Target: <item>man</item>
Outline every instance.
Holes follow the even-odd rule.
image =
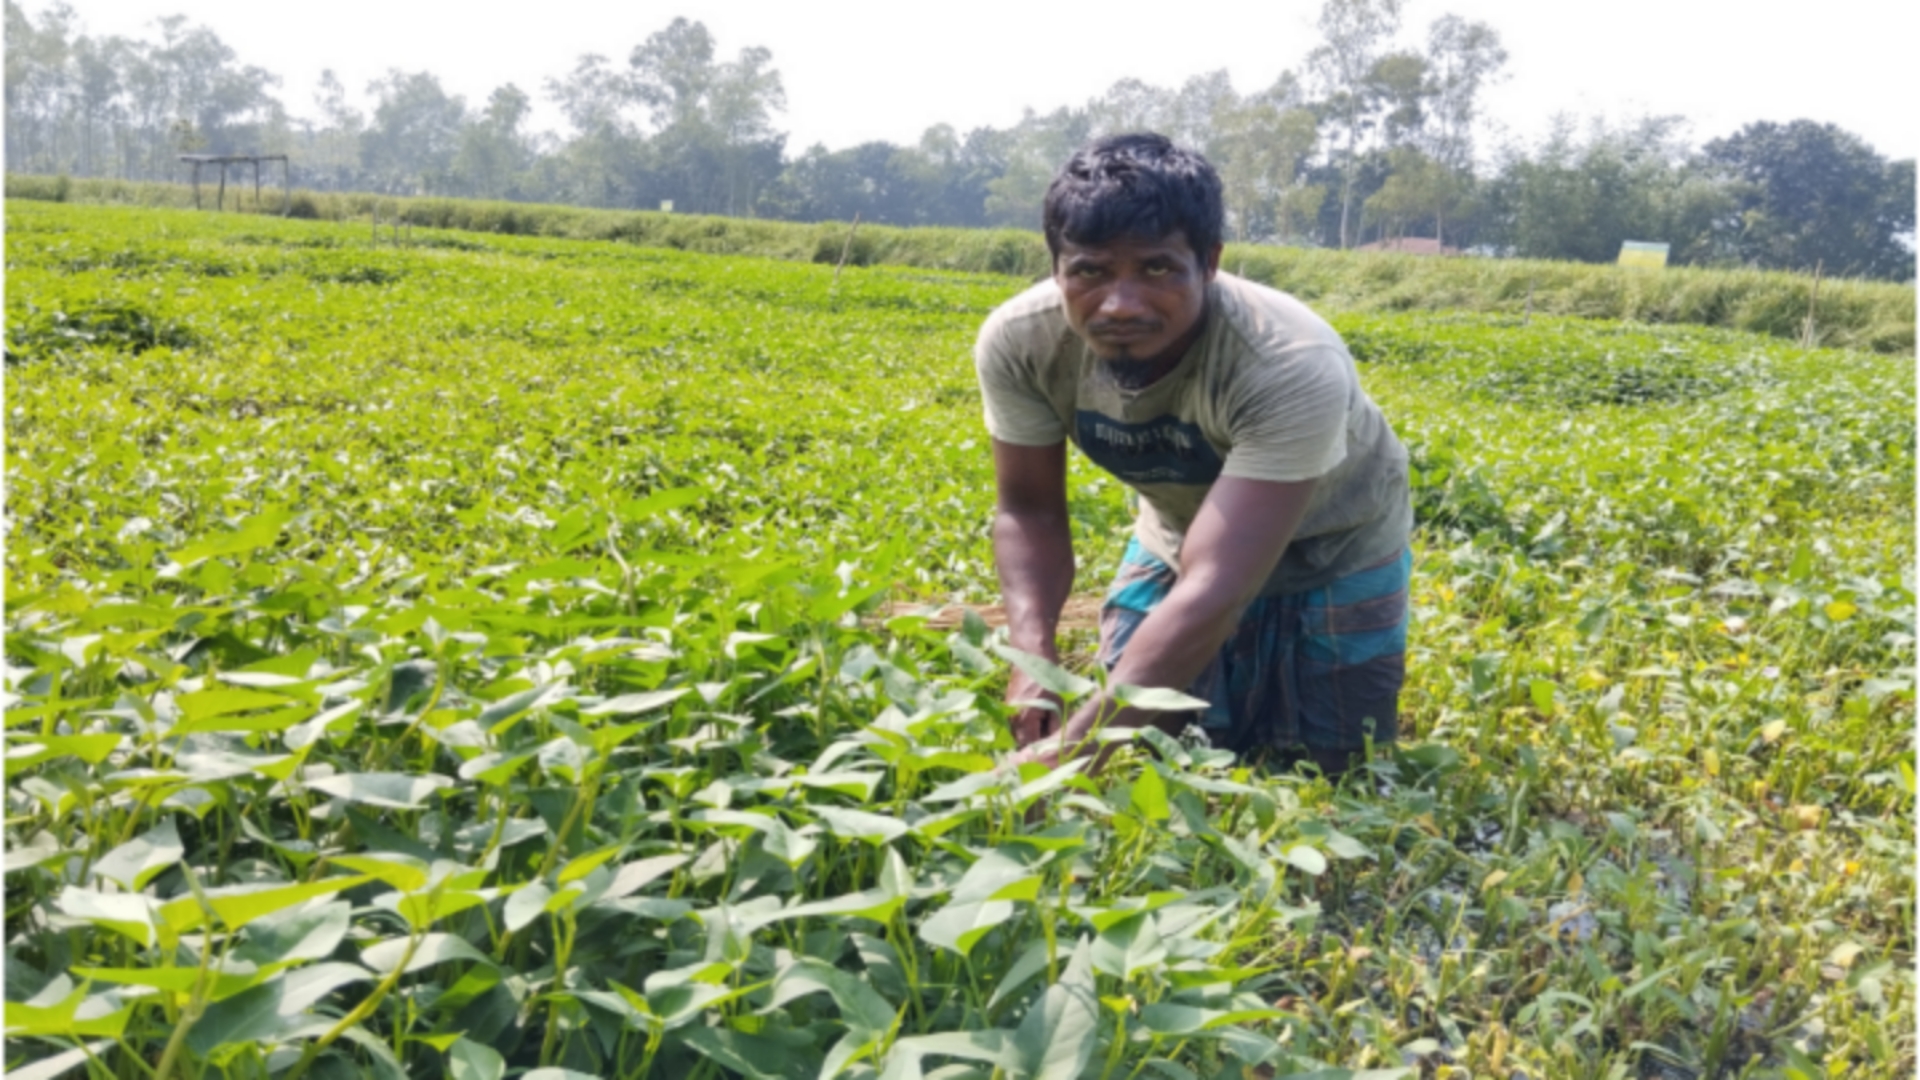
[[[1345,344],[1323,320],[1285,294],[1219,272],[1224,216],[1219,178],[1203,157],[1149,134],[1108,137],[1076,153],[1049,186],[1042,217],[1054,274],[991,313],[975,352],[996,471],[995,551],[1013,647],[1056,661],[1055,629],[1075,576],[1065,485],[1067,440],[1138,493],[1137,530],[1101,612],[1101,658],[1114,684],[1185,689],[1210,703],[1198,717],[1213,743],[1252,759],[1310,760],[1330,776],[1347,768],[1368,744],[1394,740],[1404,659],[1411,517],[1405,450],[1361,387]],[[1056,761],[1074,751],[1089,752],[1095,724],[1185,726],[1194,716],[1121,709],[1102,697],[1067,715],[1028,705],[1012,721],[1021,760]],[[1037,687],[1016,671],[1008,700],[1042,700]]]

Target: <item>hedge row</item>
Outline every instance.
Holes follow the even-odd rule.
[[[1724,327],[1798,339],[1811,309],[1819,344],[1887,352],[1913,352],[1915,341],[1915,295],[1912,285],[1830,278],[1817,285],[1806,275],[1746,269],[1673,268],[1656,273],[1614,266],[1535,260],[1430,257],[1230,244],[1224,267],[1332,310],[1458,310],[1549,314]],[[403,222],[412,226],[484,232],[619,241],[702,252],[860,265],[888,264],[1037,277],[1049,271],[1046,248],[1038,233],[1011,229],[905,228],[836,222],[802,223],[465,199],[293,191],[290,208],[279,191],[264,191],[257,205],[250,189],[234,191],[227,200],[244,212],[283,213],[322,220]],[[184,207],[194,205],[189,185],[9,174],[5,184],[6,198]],[[203,186],[203,203],[214,196]]]

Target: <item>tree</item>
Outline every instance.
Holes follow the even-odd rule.
[[[1471,169],[1473,162],[1472,128],[1477,119],[1478,97],[1482,89],[1498,79],[1508,57],[1497,33],[1487,24],[1468,21],[1454,15],[1444,15],[1429,26],[1426,65],[1430,81],[1426,154],[1456,172]]]
[[[594,206],[641,206],[642,190],[651,183],[642,133],[626,112],[637,100],[628,72],[615,69],[604,55],[588,54],[581,56],[569,76],[545,82],[547,97],[557,102],[576,134],[561,147],[556,160],[546,164],[551,176],[543,186],[562,200]]]
[[[1362,144],[1376,124],[1380,98],[1377,71],[1385,45],[1399,29],[1402,0],[1326,0],[1317,21],[1325,42],[1310,53],[1306,63],[1322,96],[1322,112],[1338,136],[1339,216],[1338,243],[1342,249],[1350,245],[1349,219],[1359,172]]]
[[[657,167],[668,181],[669,197],[686,203],[689,209],[731,213],[746,211],[755,204],[757,190],[779,174],[785,136],[773,129],[772,115],[786,108],[783,84],[766,48],[744,48],[734,62],[715,63],[713,39],[702,23],[678,18],[631,51],[629,63],[633,96],[650,108],[657,133],[652,141]]]
[[[484,110],[461,130],[458,149],[451,163],[451,169],[461,189],[467,194],[494,199],[511,198],[518,194],[518,183],[533,153],[521,128],[531,109],[531,98],[514,84],[507,84],[493,91]]]
[[[1091,119],[1087,111],[1062,108],[1043,116],[1028,109],[1019,124],[1006,133],[1004,171],[987,184],[986,216],[990,224],[1032,229],[1039,225],[1045,193],[1061,164],[1091,138]]]
[[[1726,178],[1743,183],[1739,200],[1740,228],[1736,243],[1741,259],[1765,267],[1806,270],[1820,264],[1831,274],[1905,280],[1914,277],[1914,198],[1912,161],[1889,163],[1858,137],[1835,126],[1802,119],[1785,124],[1763,122],[1750,124],[1733,135],[1707,143],[1702,152],[1703,163]]]
[[[1289,238],[1298,235],[1302,167],[1314,152],[1318,138],[1318,120],[1310,109],[1285,106],[1285,96],[1269,93],[1241,103],[1217,115],[1215,145],[1226,204],[1235,237],[1241,242]]]
[[[1625,239],[1669,242],[1670,260],[1680,264],[1722,262],[1726,254],[1718,239],[1719,225],[1733,206],[1728,187],[1690,167],[1678,117],[1651,117],[1625,128],[1611,129],[1595,122],[1583,141],[1570,118],[1561,117],[1546,140],[1530,155],[1510,152],[1490,193],[1499,221],[1498,238],[1514,255],[1595,262],[1614,262]]]
[[[449,168],[458,149],[461,130],[468,120],[464,98],[446,93],[436,77],[427,72],[406,73],[395,70],[368,86],[377,99],[370,126],[361,136],[362,162],[369,180],[382,190],[393,193],[439,193],[450,188]]]

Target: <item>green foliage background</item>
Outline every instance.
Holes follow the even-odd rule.
[[[1539,260],[1452,258],[1231,244],[1223,257],[1223,267],[1337,311],[1462,310],[1509,314],[1551,314],[1652,323],[1720,326],[1801,341],[1811,312],[1818,344],[1870,351],[1913,352],[1915,292],[1910,285],[1830,278],[1815,285],[1810,276],[1772,271],[1675,267],[1657,273],[1615,266]],[[679,250],[828,263],[890,265],[1038,277],[1050,272],[1046,246],[1037,232],[1010,229],[902,228],[840,222],[803,223],[448,198],[405,198],[294,191],[293,214],[303,218],[362,223],[371,235],[393,223],[494,234],[616,240]],[[6,198],[157,207],[193,206],[189,185],[8,175]],[[256,207],[250,191],[231,204],[273,215],[287,206],[278,192],[266,191]]]
[[[1006,659],[983,624],[947,630],[897,607],[991,597],[989,466],[967,352],[980,318],[1025,279],[900,266],[832,267],[597,242],[426,230],[372,244],[364,225],[18,202],[7,206],[6,1054],[10,1074],[504,1076],[1235,1076],[1259,1062],[1281,1075],[1480,1075],[1901,1076],[1913,1071],[1913,387],[1910,360],[1709,329],[1505,314],[1354,312],[1338,317],[1370,389],[1413,451],[1419,521],[1405,742],[1352,787],[1251,770],[1193,744],[1129,749],[1103,777],[997,770]],[[1069,481],[1084,588],[1097,588],[1130,528],[1121,489],[1077,459]]]

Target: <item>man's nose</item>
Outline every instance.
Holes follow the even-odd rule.
[[[1120,320],[1143,317],[1150,312],[1144,300],[1144,291],[1139,284],[1127,277],[1122,277],[1112,283],[1102,301],[1100,312],[1104,318]]]

